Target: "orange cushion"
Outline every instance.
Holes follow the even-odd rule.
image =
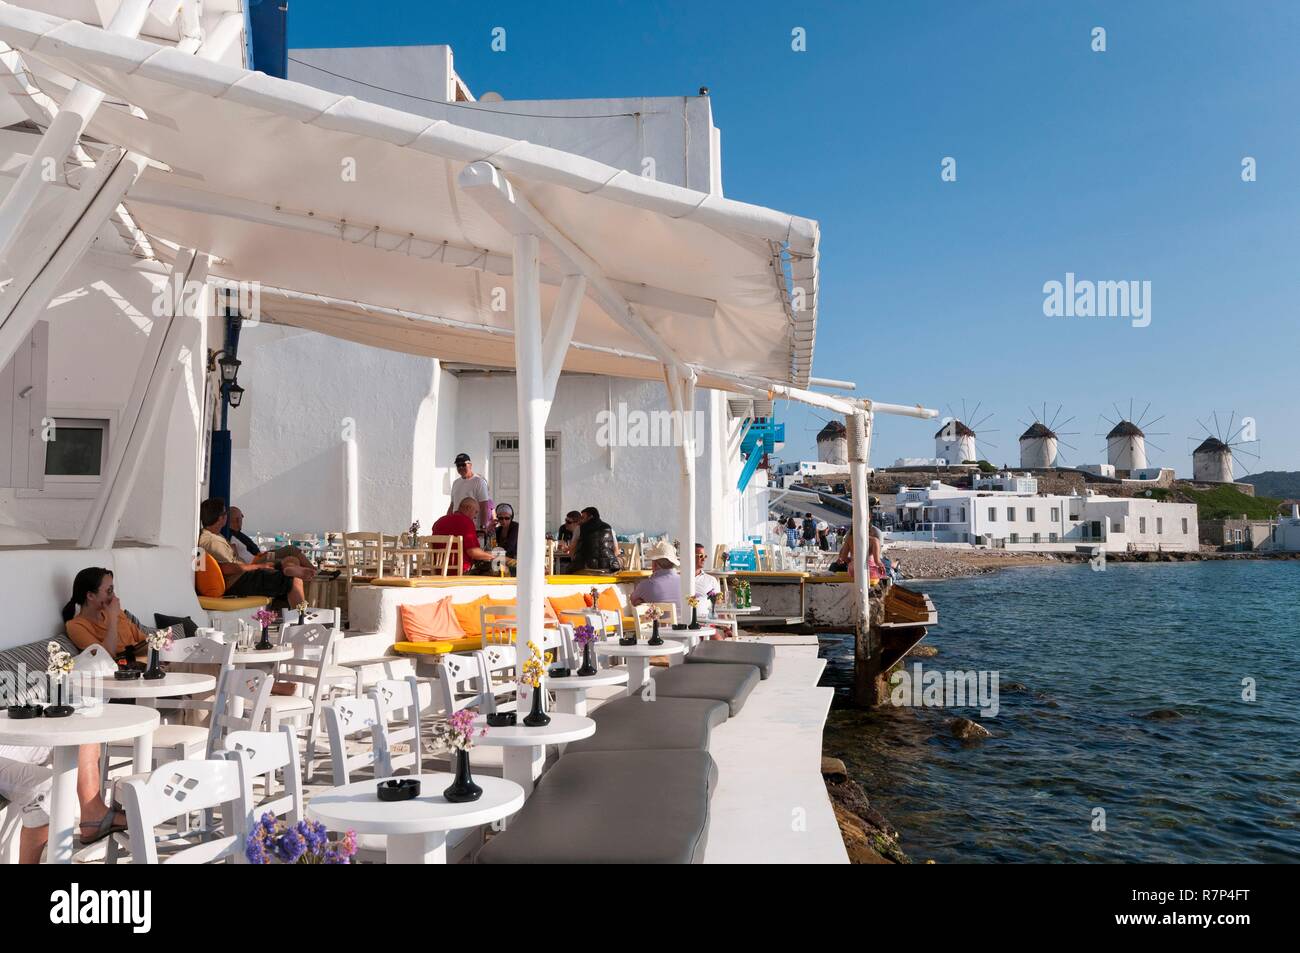
[[[610,611],[619,612],[623,609],[620,602],[616,591],[611,587],[607,587],[598,593],[597,608]]]
[[[211,554],[204,552],[204,565],[202,569],[195,572],[195,588],[198,595],[208,597],[220,597],[224,595],[226,585],[225,580],[219,565]]]
[[[564,619],[564,613],[584,610],[588,608],[587,596],[581,593],[575,593],[570,595],[558,596],[553,596],[548,599],[548,604],[553,614]],[[574,621],[572,617],[567,617],[566,622]]]
[[[453,609],[450,596],[431,603],[420,605],[403,604],[398,606],[398,612],[401,625],[401,632],[405,641],[414,642],[424,642],[463,639],[466,635]]]

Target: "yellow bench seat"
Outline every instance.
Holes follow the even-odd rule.
[[[482,648],[482,638],[477,636],[459,639],[417,642],[411,642],[403,641],[394,643],[393,649],[397,654],[418,655],[438,655],[459,652],[475,651]]]
[[[200,607],[207,611],[228,612],[259,608],[269,606],[272,600],[268,597],[257,596],[235,597],[209,597],[201,595],[197,597]]]

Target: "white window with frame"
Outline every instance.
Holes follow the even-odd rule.
[[[1139,517],[1139,534],[1143,536],[1146,532],[1146,517]]]
[[[17,495],[22,498],[71,499],[93,499],[98,495],[107,466],[117,414],[116,410],[51,406],[48,411],[53,426],[45,443],[44,480],[42,490],[18,490]]]
[[[1014,507],[1008,507],[1006,511],[1007,513],[1007,518],[1008,522],[1016,522],[1016,511]]]
[[[1156,531],[1157,535],[1163,534],[1163,518],[1157,516],[1156,521]]]
[[[1009,543],[1014,544],[1018,544],[1020,540],[1019,539],[1019,533],[1011,533],[1008,539]]]
[[[1032,537],[1033,543],[1037,544],[1041,542],[1041,533],[1035,532]]]
[[[1182,523],[1182,535],[1188,535],[1189,531],[1189,522],[1187,518],[1182,518],[1181,525]]]
[[[1123,526],[1122,521],[1116,520],[1112,520],[1112,533],[1123,533]]]
[[[1026,520],[1031,523],[1035,522],[1036,516],[1036,509],[1033,507],[1028,507],[1026,511]]]
[[[1059,539],[1058,533],[1052,531],[1049,535],[1049,543],[1058,543]]]
[[[996,522],[997,518],[997,512],[996,507],[988,507],[988,518],[990,522]]]
[[[1059,522],[1060,518],[1060,507],[1052,507],[1050,510],[1050,518],[1052,522]]]

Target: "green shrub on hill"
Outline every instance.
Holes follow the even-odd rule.
[[[1279,500],[1273,498],[1248,496],[1231,486],[1225,485],[1206,490],[1195,490],[1185,486],[1178,486],[1178,494],[1189,501],[1198,504],[1198,520],[1208,520],[1238,518],[1244,514],[1248,519],[1267,519],[1277,517]]]

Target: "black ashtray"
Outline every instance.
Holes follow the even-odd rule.
[[[486,714],[486,722],[489,727],[514,727],[517,723],[517,714],[514,712],[498,712]]]
[[[635,637],[620,637],[617,643],[621,646],[634,646],[638,644],[638,639]]]
[[[414,778],[400,778],[379,782],[377,786],[377,794],[380,801],[389,802],[395,802],[413,799],[419,796],[421,786],[419,780]]]
[[[142,674],[142,670],[137,668],[118,668],[114,673],[115,680],[135,680],[140,678]]]
[[[44,711],[43,706],[38,704],[28,704],[24,705],[12,705],[7,708],[8,718],[15,720],[20,720],[41,717]]]
[[[567,678],[571,676],[571,670],[567,667],[556,666],[551,668],[548,673],[549,676],[555,678]]]
[[[687,630],[690,625],[682,623],[678,623],[671,626],[672,630],[676,631],[680,631]]]

